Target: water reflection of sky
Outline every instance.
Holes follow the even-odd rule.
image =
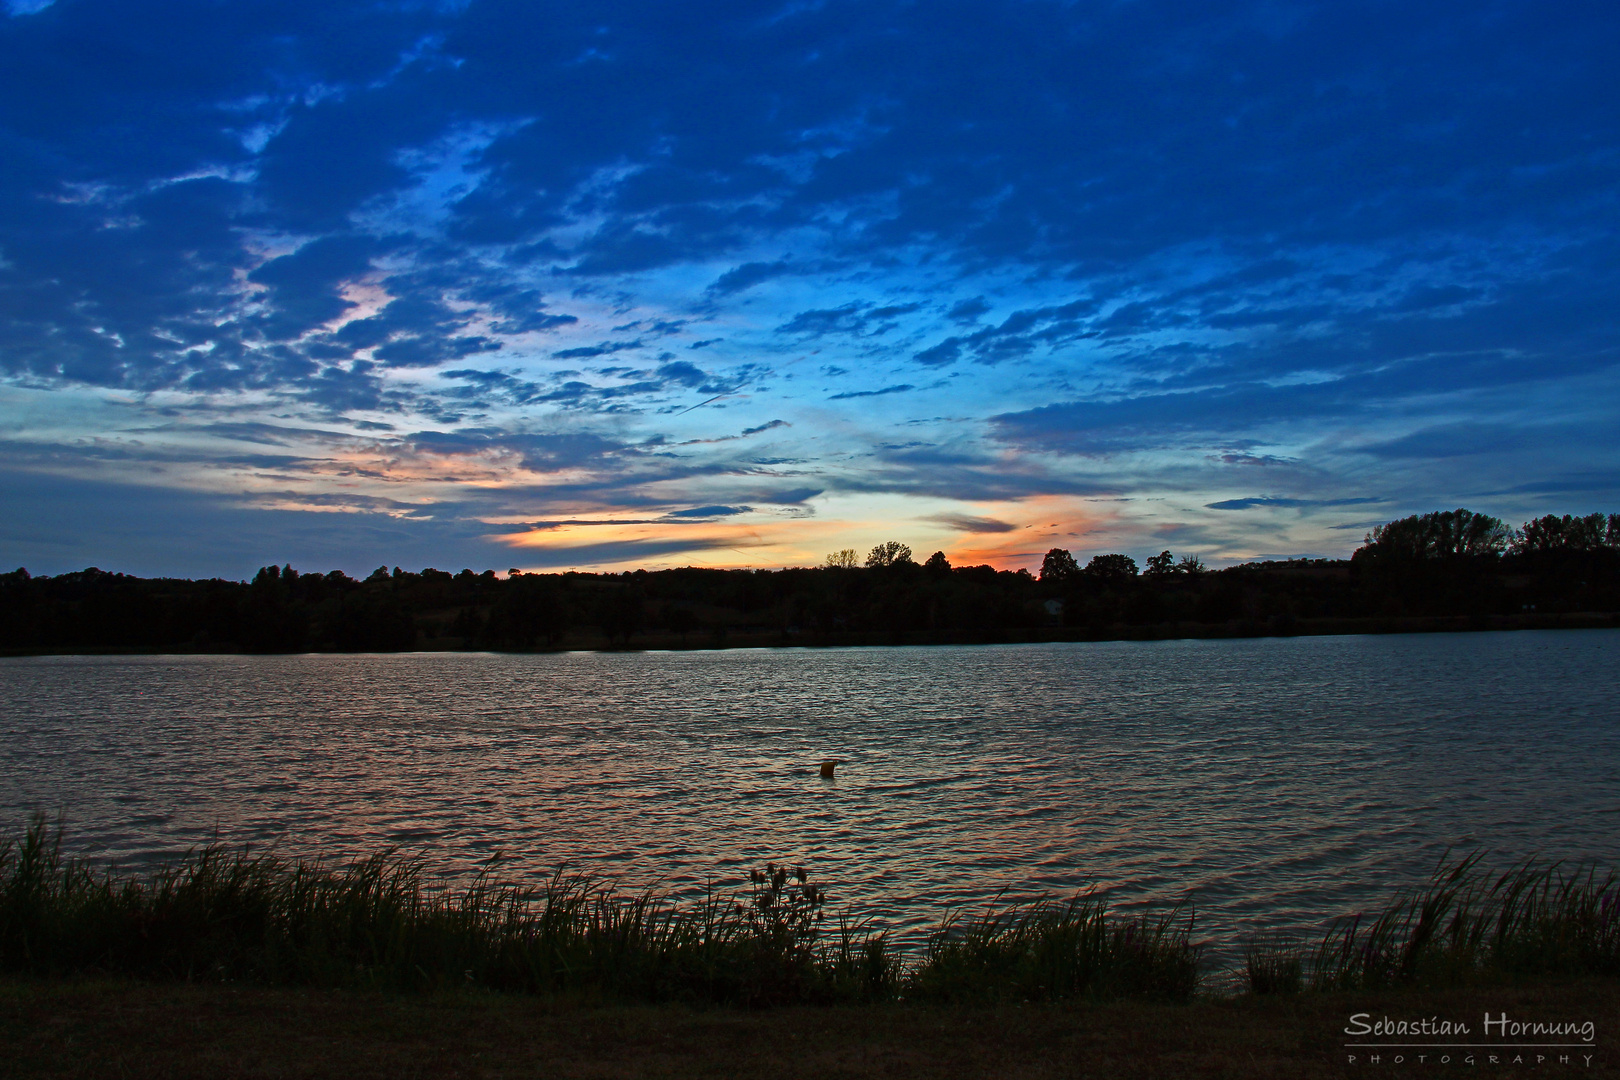
[[[885,650],[770,650],[645,654],[38,658],[1,661],[10,700],[0,737],[0,814],[15,825],[33,807],[66,815],[71,846],[139,865],[218,835],[337,861],[384,844],[426,853],[435,869],[463,874],[498,850],[511,874],[540,876],[563,864],[624,883],[689,893],[771,859],[805,862],[834,895],[907,930],[935,921],[945,906],[1104,886],[1129,904],[1195,896],[1200,932],[1225,940],[1259,926],[1313,926],[1421,877],[1448,847],[1487,847],[1498,862],[1531,853],[1619,861],[1620,726],[1611,667],[1620,632],[1591,631]],[[816,775],[825,757],[844,759],[833,783]]]

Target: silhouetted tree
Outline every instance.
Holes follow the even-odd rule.
[[[1592,551],[1609,545],[1608,534],[1620,516],[1615,514],[1612,519],[1607,519],[1601,512],[1581,517],[1548,515],[1525,523],[1514,543],[1514,551],[1531,552],[1561,550]]]
[[[485,619],[474,608],[466,607],[458,611],[449,628],[450,635],[461,639],[464,644],[476,642],[485,637]]]
[[[882,568],[913,563],[911,548],[905,544],[895,541],[889,541],[873,546],[864,564],[869,568]]]
[[[520,575],[508,577],[490,611],[485,630],[486,641],[499,647],[532,648],[541,639],[553,646],[567,631],[570,621],[570,608],[562,589],[554,578],[542,575]]]
[[[1133,559],[1126,555],[1117,553],[1111,553],[1093,557],[1085,568],[1084,574],[1104,582],[1115,582],[1133,579],[1138,575],[1138,568]]]
[[[641,629],[644,613],[644,596],[639,588],[629,586],[614,589],[606,594],[598,610],[598,623],[610,643],[627,644],[632,636]]]
[[[1499,555],[1507,548],[1513,533],[1501,519],[1463,509],[1438,511],[1397,520],[1377,527],[1365,537],[1365,546],[1354,555],[1373,560],[1409,560]]]
[[[674,606],[665,610],[664,621],[667,628],[676,634],[684,644],[687,635],[701,624],[696,614],[689,608],[684,606]]]
[[[362,583],[339,573],[299,573],[291,565],[263,567],[250,581],[143,580],[93,568],[50,577],[0,573],[0,646],[20,651],[102,648],[282,651],[307,648],[344,651],[409,649],[421,638],[436,646],[527,648],[560,643],[579,619],[617,645],[632,641],[650,611],[672,636],[707,626],[716,645],[735,637],[753,644],[794,629],[873,642],[880,633],[892,640],[991,640],[1052,626],[1051,600],[1062,601],[1062,624],[1105,635],[1121,623],[1147,627],[1186,622],[1219,625],[1224,633],[1285,633],[1352,626],[1312,621],[1463,614],[1482,627],[1507,614],[1620,613],[1620,515],[1549,515],[1527,522],[1511,552],[1501,553],[1505,525],[1469,511],[1444,511],[1390,522],[1373,531],[1353,560],[1292,559],[1206,570],[1195,556],[1154,555],[1144,576],[1124,554],[1098,555],[1081,571],[1070,552],[1054,548],[1043,561],[1039,584],[1029,573],[951,564],[941,551],[918,568],[903,543],[878,545],[870,569],[858,568],[852,549],[827,560],[838,572],[809,568],[768,571],[680,569],[619,574],[456,573],[380,568]]]
[[[1080,572],[1078,565],[1070,552],[1064,549],[1054,548],[1045,555],[1039,574],[1039,580],[1044,583],[1062,586],[1072,583],[1076,580]]]
[[[297,575],[289,575],[293,581],[283,580],[281,568],[273,565],[259,569],[243,602],[240,621],[236,636],[242,648],[250,652],[297,652],[307,648],[308,614],[294,606],[289,595],[291,586]]]
[[[414,621],[392,590],[374,584],[345,594],[326,615],[317,632],[319,647],[344,652],[381,652],[405,650],[414,647],[416,634]]]

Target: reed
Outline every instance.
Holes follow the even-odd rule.
[[[895,996],[900,967],[886,937],[864,922],[841,919],[832,931],[824,925],[825,893],[804,872],[774,865],[753,873],[745,895],[724,900],[713,892],[685,908],[647,893],[626,896],[586,876],[559,873],[537,888],[499,880],[492,866],[462,888],[434,892],[419,860],[389,850],[340,869],[216,844],[201,848],[146,878],[117,877],[61,855],[61,833],[36,816],[20,840],[0,843],[0,970],[44,974],[96,972],[168,979],[372,986],[408,989],[478,986],[492,989],[655,1001],[678,1000],[765,1005],[798,1002],[883,1000]]]
[[[1399,895],[1380,912],[1339,920],[1322,939],[1311,964],[1312,988],[1369,990],[1405,986],[1440,988],[1541,979],[1620,975],[1620,891],[1613,871],[1600,875],[1596,865],[1524,862],[1498,875],[1483,870],[1478,853],[1442,863],[1425,887]]]
[[[1158,918],[1120,919],[1109,916],[1104,897],[1092,892],[1066,901],[1047,900],[1020,907],[991,906],[978,918],[966,923],[950,913],[928,940],[924,960],[905,982],[908,997],[954,1002],[1048,1001],[1079,998],[1095,1000],[1130,999],[1185,1001],[1191,999],[1198,982],[1199,948],[1189,941],[1194,914],[1190,905],[1180,905]]]
[[[1194,917],[1190,902],[1158,915],[1120,917],[1097,892],[1025,905],[992,904],[974,919],[948,912],[912,965],[869,920],[828,914],[826,893],[800,868],[772,865],[754,872],[738,896],[708,892],[684,905],[648,892],[626,894],[588,876],[559,872],[537,885],[502,879],[497,861],[459,888],[435,888],[420,858],[385,850],[341,868],[212,843],[146,876],[120,875],[62,855],[62,830],[36,815],[19,838],[0,842],[0,971],[39,975],[96,973],[144,978],[418,990],[471,987],[597,999],[765,1005],[909,1000],[964,1003],[1124,999],[1186,1001],[1198,990],[1203,952],[1191,939]],[[1497,877],[1483,872],[1477,855],[1444,864],[1424,888],[1399,896],[1381,911],[1336,922],[1313,953],[1280,935],[1260,935],[1245,948],[1243,976],[1251,993],[1404,987],[1443,988],[1541,979],[1620,976],[1620,886],[1594,867],[1522,864]]]
[[[1262,995],[1298,993],[1302,988],[1304,968],[1303,947],[1293,935],[1275,932],[1258,934],[1245,942],[1243,952],[1244,968],[1243,972],[1248,990],[1252,993]]]

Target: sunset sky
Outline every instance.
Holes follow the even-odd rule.
[[[11,0],[0,29],[0,567],[242,578],[270,561],[312,570],[793,566],[893,538],[961,562],[1037,567],[1044,551],[1198,554],[1213,565],[1264,557],[1347,556],[1373,523],[1459,505],[1520,521],[1543,512],[1620,511],[1620,4],[1586,3],[1011,2],[933,3],[146,2]]]

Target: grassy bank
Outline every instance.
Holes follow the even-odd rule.
[[[623,895],[587,877],[556,876],[538,886],[499,879],[493,871],[457,888],[433,889],[419,860],[386,851],[339,869],[221,844],[203,848],[148,876],[117,875],[62,856],[60,832],[37,817],[20,838],[0,845],[0,971],[23,976],[113,975],[162,980],[438,992],[475,989],[602,1000],[755,1006],[908,1003],[983,1004],[1065,1001],[1191,1001],[1206,977],[1191,904],[1154,915],[1120,916],[1099,895],[945,916],[917,956],[903,956],[854,912],[830,917],[825,896],[802,869],[770,866],[755,873],[740,895],[713,889],[697,903],[681,905],[651,894]],[[1380,911],[1340,921],[1316,944],[1265,937],[1248,946],[1243,986],[1255,994],[1492,986],[1620,976],[1620,884],[1595,868],[1527,865],[1492,875],[1472,856],[1444,867],[1425,888],[1395,898]]]
[[[795,1007],[761,1010],[665,1006],[615,1006],[476,992],[422,994],[97,980],[0,980],[0,1072],[9,1077],[219,1077],[464,1078],[767,1077],[777,1080],[884,1077],[1107,1078],[1285,1078],[1483,1075],[1491,1077],[1604,1076],[1616,1073],[1612,1041],[1620,1006],[1620,983],[1611,980],[1488,990],[1346,992],[1242,998],[1177,1005],[1138,1003],[975,1006],[897,1005]],[[1474,1064],[1382,1060],[1349,1065],[1344,1031],[1351,1016],[1438,1017],[1478,1024],[1486,1011],[1522,1019],[1595,1019],[1598,1045],[1565,1065],[1478,1053]]]

